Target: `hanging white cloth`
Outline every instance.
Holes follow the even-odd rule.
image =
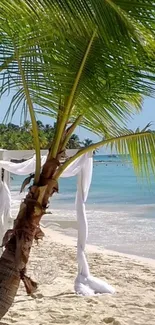
[[[92,295],[96,294],[109,293],[113,294],[115,292],[114,288],[105,282],[101,280],[90,275],[88,263],[84,252],[87,238],[88,236],[88,226],[85,208],[85,202],[86,202],[92,178],[93,162],[92,154],[87,153],[82,156],[78,158],[67,167],[65,171],[61,175],[61,177],[69,177],[73,176],[78,175],[78,179],[76,199],[76,206],[78,229],[77,252],[78,270],[78,274],[75,280],[74,288],[77,294],[86,295]],[[0,168],[3,168],[12,173],[20,175],[25,175],[29,174],[34,173],[35,167],[35,156],[27,161],[18,164],[6,161],[0,161]],[[3,182],[0,183],[3,184],[3,189],[2,194],[0,191],[0,199],[3,197],[4,206],[7,200],[8,201],[10,196],[8,187],[7,189]],[[4,208],[0,210],[0,216],[3,212],[3,224],[5,223],[6,213],[10,209],[10,205],[8,203],[8,209]],[[41,167],[45,162],[47,157],[43,156],[41,160]],[[7,214],[10,216],[10,213]]]
[[[6,231],[7,231],[9,227],[9,223],[11,219],[11,194],[9,189],[6,183],[1,180],[1,176],[0,179],[0,240],[1,241]],[[0,253],[2,253],[2,249],[0,249]],[[0,176],[1,174],[1,167],[0,169]],[[0,246],[1,244],[1,242],[0,241]]]
[[[35,163],[36,161],[35,154],[32,158],[25,161],[21,163],[16,163],[9,161],[5,161],[1,160],[0,163],[0,168],[3,168],[11,173],[18,175],[27,175],[33,173],[34,173],[35,169]],[[46,160],[46,156],[42,156],[41,159],[41,165],[42,167]]]
[[[78,231],[77,250],[78,270],[78,274],[76,278],[74,288],[75,286],[75,290],[78,294],[85,295],[90,295],[106,293],[111,293],[111,294],[115,292],[114,288],[107,283],[99,279],[92,276],[91,275],[89,270],[89,266],[84,252],[88,235],[88,225],[85,208],[85,203],[87,199],[90,186],[92,178],[93,164],[93,160],[88,153],[85,157],[85,161],[78,175],[78,179],[76,199],[76,207],[77,215]]]

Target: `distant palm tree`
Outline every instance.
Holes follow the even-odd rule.
[[[79,137],[75,134],[72,134],[68,142],[67,147],[69,149],[76,149],[80,148],[80,141]]]
[[[93,141],[91,139],[88,138],[84,139],[85,140],[81,143],[85,146],[83,147],[87,147],[92,144],[93,144]]]
[[[51,124],[46,124],[44,127],[44,131],[46,132],[51,131],[51,128],[53,130],[54,129],[53,126],[49,125]]]
[[[85,139],[84,140],[82,143],[84,146],[84,147],[88,147],[93,144],[93,141],[91,139],[87,138]],[[95,155],[97,151],[98,153],[99,149],[95,148],[97,149],[93,150],[93,154]]]
[[[32,128],[32,123],[30,121],[26,120],[23,125],[22,128],[23,130],[29,132]]]
[[[38,127],[40,130],[44,129],[44,123],[43,125],[42,121],[38,120],[36,122],[38,126]]]

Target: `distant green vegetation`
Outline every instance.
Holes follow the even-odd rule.
[[[30,121],[25,121],[25,123],[21,126],[11,123],[7,124],[0,124],[0,148],[6,149],[9,150],[27,150],[34,149],[33,142],[32,127]],[[45,124],[45,125],[40,121],[38,119],[37,123],[39,132],[40,146],[41,149],[48,149],[50,146],[51,140],[54,136],[55,128],[55,123],[53,126],[49,124]],[[93,140],[87,139],[86,139],[82,142],[80,142],[78,135],[74,134],[73,133],[67,145],[67,148],[72,149],[76,149],[81,147],[85,147],[91,144]]]

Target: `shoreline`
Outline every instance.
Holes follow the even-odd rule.
[[[139,206],[135,206],[125,210],[125,206],[121,207],[116,210],[115,206],[104,206],[104,210],[87,205],[86,208],[88,222],[89,234],[87,241],[88,245],[93,245],[102,249],[110,252],[133,256],[135,258],[153,261],[155,260],[155,254],[154,250],[155,240],[154,230],[155,222],[155,218],[143,218],[143,214],[140,215]],[[70,237],[76,238],[77,234],[77,229],[76,212],[73,204],[72,210],[67,206],[62,205],[57,209],[58,202],[54,201],[54,206],[49,206],[49,211],[51,214],[47,213],[43,218],[41,223],[45,226],[44,229],[48,227],[53,230]],[[16,213],[18,202],[14,201],[16,205],[12,206],[12,213],[15,218]],[[154,204],[149,207],[151,214],[154,210]],[[147,210],[147,205],[143,205],[142,210],[143,211]],[[135,215],[132,214],[134,210]]]
[[[66,221],[63,217],[61,220],[61,214],[59,217],[59,212],[62,210],[55,210],[57,214],[55,218],[54,219],[50,221],[50,214],[49,216],[47,215],[45,219],[42,220],[43,229],[48,229],[48,228],[52,231],[57,232],[63,236],[70,238],[75,241],[77,237],[77,223],[74,210],[74,217],[72,220],[66,218]],[[154,254],[152,254],[153,256],[148,257],[150,256],[140,254],[141,253],[134,252],[133,248],[129,253],[126,248],[126,252],[122,251],[120,246],[118,250],[114,248],[109,248],[105,247],[104,243],[90,244],[91,234],[89,233],[88,238],[86,245],[86,247],[95,247],[101,251],[107,252],[108,253],[109,251],[109,254],[114,255],[120,254],[120,255],[129,257],[131,256],[132,258],[140,260],[153,264],[155,263],[155,259]],[[88,225],[89,228],[89,232],[90,232],[90,225]],[[53,215],[54,215],[54,209],[53,211]],[[89,213],[89,210],[86,211]],[[134,244],[133,243],[133,247],[134,249]],[[110,246],[109,242],[108,245]]]
[[[151,266],[155,267],[155,259],[148,258],[132,254],[128,254],[122,253],[118,251],[109,250],[99,246],[95,245],[87,244],[86,242],[86,246],[85,251],[89,253],[96,253],[108,255],[112,257],[117,256],[124,257],[132,260],[136,260],[140,262],[145,264],[149,264]],[[52,236],[53,234],[55,242],[60,243],[67,246],[72,246],[76,247],[77,239],[76,237],[70,236],[67,235],[61,232],[61,230],[52,230],[51,228],[41,227],[43,232],[45,233],[45,236]]]

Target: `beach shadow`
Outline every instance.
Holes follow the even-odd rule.
[[[53,295],[48,296],[44,296],[44,298],[46,298],[55,299],[60,297],[67,298],[73,298],[75,296],[76,298],[77,295],[73,292],[63,292],[58,294],[51,296]]]
[[[73,292],[63,292],[58,294],[51,296],[53,295],[46,296],[48,295],[43,296],[45,295],[39,293],[39,294],[36,293],[31,299],[29,296],[29,301],[32,301],[36,299],[46,298],[49,299],[56,299],[60,297],[67,298],[73,298],[74,296],[76,297],[77,295]],[[21,303],[26,301],[28,299],[23,299],[25,298],[21,299],[15,302],[15,304]],[[0,324],[1,325],[1,322]]]
[[[73,292],[65,292],[52,296],[52,298],[56,298],[61,296],[66,297],[64,296],[68,297],[66,298],[75,296],[77,295]]]
[[[23,303],[21,302],[26,302],[27,300],[28,299],[21,299],[19,300],[14,302],[14,304]],[[29,301],[31,301],[35,299],[36,297],[29,299]],[[1,322],[0,324],[1,325]]]

